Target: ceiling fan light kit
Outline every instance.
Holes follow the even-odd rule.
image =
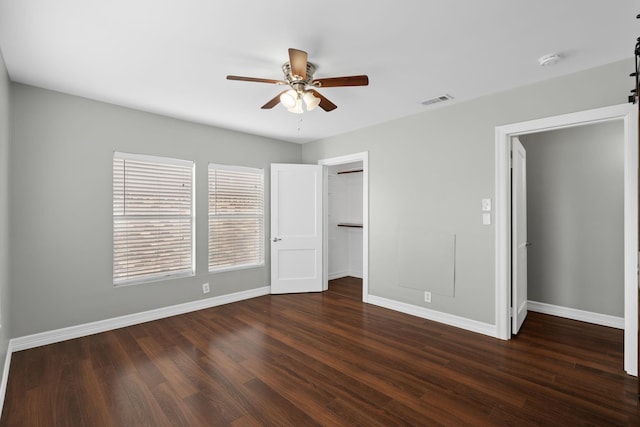
[[[293,113],[300,114],[304,113],[302,108],[303,100],[307,111],[311,111],[317,107],[320,102],[320,98],[315,97],[312,92],[309,91],[299,92],[293,89],[291,89],[282,93],[279,98],[283,106]]]
[[[291,89],[286,91],[280,95],[280,101],[286,108],[290,109],[295,107],[297,102],[298,98],[297,92],[295,90]]]
[[[302,107],[302,102],[301,104],[300,99],[297,99],[294,107],[286,109],[290,112],[296,114],[302,114],[304,111]]]
[[[311,92],[308,91],[303,94],[303,99],[306,105],[307,109],[307,111],[311,111],[316,108],[319,104],[320,102],[320,98],[315,97]]]
[[[368,76],[364,75],[338,77],[319,79],[313,78],[316,68],[314,64],[307,61],[307,53],[297,49],[289,48],[289,61],[282,65],[285,80],[279,80],[228,75],[227,80],[248,81],[281,85],[287,85],[291,88],[282,92],[261,107],[263,109],[271,109],[280,102],[291,113],[303,114],[303,101],[308,112],[319,106],[328,113],[338,107],[313,88],[330,87],[359,86],[368,86]]]

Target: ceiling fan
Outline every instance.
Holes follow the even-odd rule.
[[[288,51],[290,60],[282,65],[282,70],[284,74],[284,80],[279,80],[228,75],[227,80],[233,80],[266,83],[281,85],[288,85],[290,88],[280,93],[261,107],[263,109],[270,109],[281,102],[290,112],[299,114],[303,113],[303,101],[308,112],[319,106],[328,113],[338,107],[318,92],[315,88],[354,86],[368,86],[368,75],[362,75],[326,78],[314,79],[313,75],[316,69],[315,65],[307,61],[307,52],[291,48]]]

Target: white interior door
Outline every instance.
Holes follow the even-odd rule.
[[[323,257],[322,242],[323,236],[322,197],[323,169],[322,165],[279,164],[271,164],[271,293],[322,292]]]
[[[512,333],[517,334],[527,314],[527,213],[526,190],[526,151],[519,139],[515,136],[512,141],[512,266]]]

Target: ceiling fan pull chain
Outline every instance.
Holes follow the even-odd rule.
[[[299,117],[298,126],[297,130],[298,130],[299,133],[301,130],[303,118],[301,117]]]

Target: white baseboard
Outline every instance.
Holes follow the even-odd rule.
[[[625,330],[624,329],[624,318],[581,310],[572,308],[559,306],[533,301],[528,301],[527,303],[529,311],[537,312],[589,323]]]
[[[368,303],[393,310],[452,326],[489,336],[496,337],[497,332],[495,325],[477,321],[433,310],[372,295],[368,295]]]
[[[332,280],[341,278],[346,277],[353,277],[362,279],[364,277],[363,276],[362,272],[354,271],[346,271],[342,272],[328,273],[328,280]]]
[[[9,372],[11,361],[12,354],[13,350],[12,349],[11,342],[9,341],[5,359],[4,363],[4,367],[0,384],[0,416],[1,416],[5,399],[7,388]]]
[[[349,276],[362,279],[363,278],[363,274],[362,271],[357,271],[351,270],[348,272],[348,276]]]
[[[230,303],[265,295],[270,294],[270,286],[190,302],[128,315],[59,329],[11,339],[9,345],[10,351],[19,351],[45,345],[116,329],[155,320]]]
[[[340,279],[339,278],[350,276],[348,275],[350,274],[346,271],[340,271],[342,272],[338,272],[328,273],[328,280]]]

